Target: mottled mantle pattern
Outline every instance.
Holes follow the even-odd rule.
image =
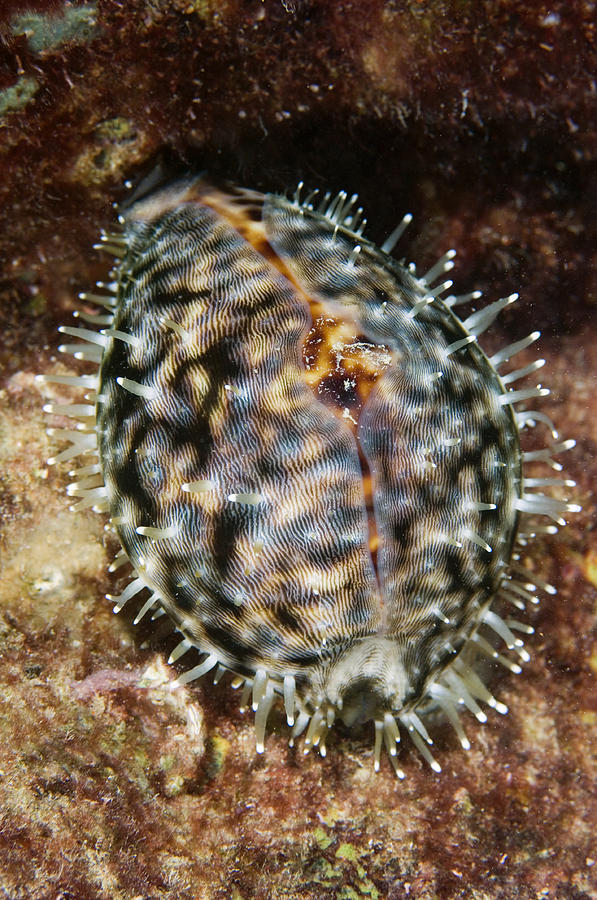
[[[594,382],[596,367],[594,174],[597,151],[593,7],[582,3],[438,2],[200,2],[97,4],[59,29],[55,16],[80,7],[34,0],[24,23],[21,4],[4,3],[0,60],[1,170],[0,433],[1,597],[0,884],[10,898],[323,898],[590,898],[595,896],[595,670],[594,629],[597,550],[593,535],[597,442]],[[565,463],[585,510],[560,536],[533,545],[532,561],[560,590],[535,612],[531,660],[521,681],[497,675],[493,686],[512,711],[496,728],[477,729],[472,750],[465,755],[448,731],[439,742],[444,771],[439,781],[413,753],[402,760],[408,779],[398,786],[388,765],[374,778],[368,761],[369,736],[338,735],[336,751],[323,761],[288,750],[282,733],[269,735],[266,756],[255,760],[251,724],[239,715],[233,692],[204,685],[172,694],[163,644],[141,649],[136,631],[112,616],[103,594],[118,591],[118,573],[107,578],[98,517],[66,514],[61,476],[43,464],[50,451],[34,373],[55,365],[55,327],[76,307],[75,294],[105,275],[106,265],[89,250],[100,227],[109,225],[122,179],[163,147],[242,183],[285,190],[301,176],[325,186],[359,190],[377,237],[383,238],[405,210],[416,214],[409,255],[425,266],[451,245],[460,249],[456,276],[462,288],[482,287],[492,299],[519,289],[523,299],[495,337],[496,345],[538,327],[544,330],[539,352],[548,359],[544,380],[554,391],[546,406],[562,433],[580,439]]]

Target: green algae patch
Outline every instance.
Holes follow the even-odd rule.
[[[357,849],[354,845],[344,841],[337,849],[335,855],[338,860],[343,860],[353,865],[357,875],[356,888],[352,886],[344,886],[337,895],[338,900],[359,900],[363,897],[369,897],[373,900],[378,900],[379,896],[379,892],[373,883],[367,876],[367,872],[359,860],[364,854]]]
[[[97,7],[95,3],[90,3],[75,7],[65,6],[62,14],[50,14],[46,15],[29,12],[16,15],[11,21],[11,29],[14,35],[26,34],[30,50],[34,53],[39,54],[51,51],[66,43],[85,43],[96,37],[98,33],[96,23]]]
[[[0,91],[0,116],[23,109],[35,95],[39,88],[39,83],[33,77],[23,76],[12,86]]]
[[[321,827],[316,827],[313,833],[313,835],[319,847],[323,850],[327,849],[333,842],[333,838],[331,838]]]
[[[146,147],[146,135],[142,128],[138,128],[123,115],[105,119],[95,125],[78,157],[73,163],[71,174],[72,180],[85,185],[100,185],[121,178],[125,169],[133,159],[142,158]]]
[[[342,859],[347,859],[355,863],[358,858],[358,854],[359,855],[353,845],[348,843],[342,843],[338,848],[335,854],[337,858]]]

